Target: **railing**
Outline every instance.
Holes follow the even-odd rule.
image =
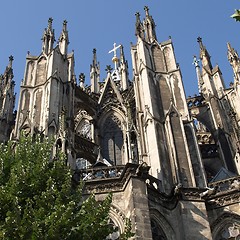
[[[214,182],[208,184],[210,188],[214,188],[218,191],[216,192],[221,192],[229,190],[238,189],[240,189],[240,176],[235,176],[237,177],[228,178],[230,179],[225,179],[220,181]]]
[[[188,108],[197,107],[204,106],[205,104],[205,98],[204,100],[203,96],[200,95],[200,96],[191,97],[187,98],[187,102]]]
[[[109,167],[101,167],[86,169],[82,170],[78,170],[79,178],[85,181],[89,181],[102,180],[107,179],[120,178],[124,170],[125,166],[111,166]]]

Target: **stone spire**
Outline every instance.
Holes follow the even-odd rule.
[[[14,91],[15,83],[13,80],[13,71],[12,66],[13,60],[13,56],[9,56],[9,62],[3,75],[0,76],[0,142],[4,142],[5,141],[9,138],[14,118],[14,114],[13,112],[15,105],[15,95]]]
[[[195,55],[193,59],[193,64],[195,67],[197,77],[198,81],[198,85],[199,93],[202,93],[202,89],[203,81],[201,74],[199,62],[200,60],[199,61]]]
[[[121,78],[122,84],[122,89],[125,90],[128,88],[128,64],[126,60],[125,61],[125,57],[123,47],[124,46],[120,45],[120,66],[119,66]]]
[[[100,69],[100,65],[98,61],[97,63],[97,59],[96,50],[94,47],[93,52],[93,60],[91,65],[90,66],[90,71],[91,87],[91,92],[96,93],[100,92],[99,91],[99,85]]]
[[[154,21],[152,17],[152,16],[149,15],[149,9],[146,5],[144,8],[145,12],[145,16],[146,16],[143,22],[144,29],[145,33],[145,40],[150,43],[154,41],[155,40],[157,40],[156,35],[155,28],[156,26]]]
[[[144,39],[144,28],[142,23],[140,19],[140,13],[138,12],[136,12],[135,16],[136,16],[135,31],[135,35],[143,39]]]
[[[62,31],[60,36],[59,39],[59,48],[62,54],[65,55],[67,54],[69,41],[68,33],[67,28],[67,21],[65,20],[64,19]]]
[[[230,43],[227,43],[227,47],[228,51],[227,53],[228,59],[231,65],[231,66],[235,67],[238,63],[239,62],[239,58],[238,54],[235,50],[235,49],[231,47]]]
[[[212,70],[212,66],[210,58],[211,58],[206,48],[203,44],[202,42],[202,38],[198,36],[197,41],[199,43],[200,51],[200,58],[202,62],[202,67],[209,72],[213,71]]]
[[[54,42],[55,40],[54,29],[52,29],[52,25],[53,19],[51,18],[49,18],[48,22],[48,26],[49,27],[45,28],[42,39],[42,50],[45,54],[49,54],[52,51]]]
[[[8,67],[12,69],[12,64],[14,59],[12,55],[10,55],[9,58],[9,62]]]
[[[9,61],[8,65],[5,70],[3,77],[3,83],[2,83],[5,88],[7,84],[11,84],[11,81],[13,78],[14,77],[13,74],[12,64],[14,59],[12,55],[10,56],[9,57]]]
[[[230,64],[232,67],[234,74],[234,78],[236,82],[239,82],[240,80],[240,64],[239,66],[240,61],[238,53],[236,52],[234,48],[231,47],[230,43],[227,43],[228,53],[227,51],[228,60]]]

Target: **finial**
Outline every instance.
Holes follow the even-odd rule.
[[[199,43],[202,42],[202,38],[199,36],[197,39],[198,44]]]
[[[52,30],[50,29],[52,29],[52,25],[53,19],[51,16],[48,20],[48,29]]]
[[[227,43],[227,47],[230,52],[232,49],[231,45],[228,41]]]
[[[94,67],[98,66],[97,65],[97,56],[96,52],[97,52],[96,48],[93,48],[93,52],[92,50],[93,54],[93,62],[91,66],[91,68]]]
[[[114,69],[110,66],[112,65],[107,65],[105,71],[106,69],[107,73],[112,73],[110,72]]]
[[[11,54],[9,57],[9,61],[11,62],[15,59],[14,58]]]
[[[149,16],[149,10],[148,6],[145,6],[144,8],[146,16]]]
[[[12,55],[10,55],[9,58],[9,67],[12,67],[12,63],[14,59]]]
[[[198,44],[199,42],[200,49],[204,49],[203,43],[202,42],[202,38],[199,36],[197,39]]]
[[[124,54],[124,50],[123,45],[120,45],[120,54],[123,55]]]
[[[120,60],[121,62],[125,62],[124,49],[122,44],[120,47]]]
[[[140,21],[140,14],[141,13],[137,12],[135,14],[137,22]]]
[[[63,23],[63,30],[66,31],[67,29],[67,20],[64,20]]]

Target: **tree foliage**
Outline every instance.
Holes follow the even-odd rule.
[[[22,239],[26,240],[57,239],[80,239],[84,240],[97,239],[102,240],[115,230],[109,223],[109,212],[112,199],[111,193],[102,203],[96,201],[93,194],[85,200],[83,200],[82,192],[83,184],[73,187],[72,182],[72,174],[71,169],[66,166],[66,161],[63,154],[58,154],[52,161],[52,145],[47,140],[41,141],[39,137],[33,141],[31,137],[21,137],[18,143],[10,142],[6,145],[0,145],[0,239],[7,240]],[[127,224],[126,227],[127,231],[122,235],[124,240],[131,236],[131,225]]]

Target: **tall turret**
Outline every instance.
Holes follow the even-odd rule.
[[[15,95],[14,91],[15,83],[13,80],[13,70],[12,68],[13,56],[9,56],[9,62],[3,75],[0,76],[0,142],[4,142],[8,140],[10,136],[14,122],[14,113],[13,113],[15,105]]]
[[[189,116],[180,70],[175,58],[173,46],[171,39],[162,43],[156,41],[155,27],[154,20],[150,17],[149,12],[147,7],[145,7],[146,18],[144,21],[145,39],[141,38],[139,30],[141,26],[139,16],[137,13],[137,27],[138,32],[136,45],[132,47],[132,57],[134,72],[134,81],[138,129],[140,137],[139,140],[139,158],[151,167],[150,171],[152,175],[161,181],[163,189],[167,192],[175,184],[181,184],[184,186],[205,186],[205,179],[197,147],[196,137],[194,134],[194,129]],[[191,148],[188,147],[191,143]]]
[[[120,55],[119,68],[121,79],[121,81],[122,89],[125,90],[128,88],[128,64],[126,60],[125,61],[124,49],[123,51],[123,47],[121,44],[120,49]]]
[[[198,86],[199,92],[201,95],[202,91],[202,88],[203,82],[202,78],[201,73],[199,62],[199,61],[196,56],[194,56],[193,63],[193,64],[195,67],[197,77],[198,81]]]
[[[203,111],[198,114],[197,117],[200,121],[204,121],[204,123],[207,128],[211,133],[216,143],[218,149],[217,150],[219,154],[219,162],[221,162],[222,166],[232,172],[236,172],[236,168],[235,164],[232,160],[235,153],[232,146],[237,138],[233,128],[233,123],[230,117],[231,115],[231,108],[229,104],[225,90],[225,85],[222,78],[222,74],[220,69],[218,65],[212,68],[212,64],[210,60],[210,56],[206,48],[203,44],[200,36],[197,40],[199,44],[200,50],[200,57],[202,65],[202,68],[199,74],[199,67],[195,65],[197,71],[198,83],[200,79],[200,83],[199,88],[201,88],[201,93],[205,103],[207,107],[206,111]],[[237,56],[229,44],[228,47],[228,57],[235,70],[237,67]],[[207,120],[203,118],[204,115],[208,115]]]
[[[59,39],[59,46],[60,50],[63,55],[66,55],[68,51],[68,47],[69,41],[67,27],[67,21],[65,20],[64,19],[62,31],[60,36]]]
[[[200,37],[198,37],[197,40],[199,44],[200,50],[200,60],[201,58],[203,68],[207,71],[211,72],[212,68],[212,66],[210,58],[211,58],[206,48],[203,44],[202,42],[202,38]]]
[[[136,36],[141,38],[144,39],[144,28],[142,23],[140,19],[140,14],[138,11],[135,15],[136,17],[135,30],[135,34]]]
[[[48,55],[53,49],[53,45],[55,40],[54,30],[52,29],[52,25],[53,19],[51,18],[49,18],[48,22],[48,26],[49,27],[45,28],[42,39],[42,51],[46,54]]]
[[[229,62],[232,67],[234,75],[234,81],[235,85],[240,83],[240,61],[239,56],[237,52],[235,50],[230,44],[231,43],[227,43],[228,54],[227,52],[228,60]]]
[[[156,36],[155,27],[156,26],[153,18],[149,14],[149,9],[146,5],[144,8],[146,17],[145,18],[143,22],[144,29],[145,33],[145,40],[150,43],[151,43],[155,40],[157,40]]]
[[[99,91],[100,69],[100,65],[98,61],[97,63],[97,59],[96,50],[94,47],[93,52],[93,60],[91,65],[90,66],[90,71],[91,87],[91,92],[96,93],[100,92]]]
[[[200,89],[201,87],[201,92],[205,97],[206,98],[215,95],[221,98],[223,93],[223,90],[225,87],[222,77],[222,73],[218,65],[217,64],[214,68],[212,65],[210,58],[210,56],[206,48],[203,44],[202,39],[203,38],[199,37],[198,36],[197,41],[199,43],[200,53],[200,57],[202,68],[201,75],[200,73],[201,78],[201,82],[199,86]]]

